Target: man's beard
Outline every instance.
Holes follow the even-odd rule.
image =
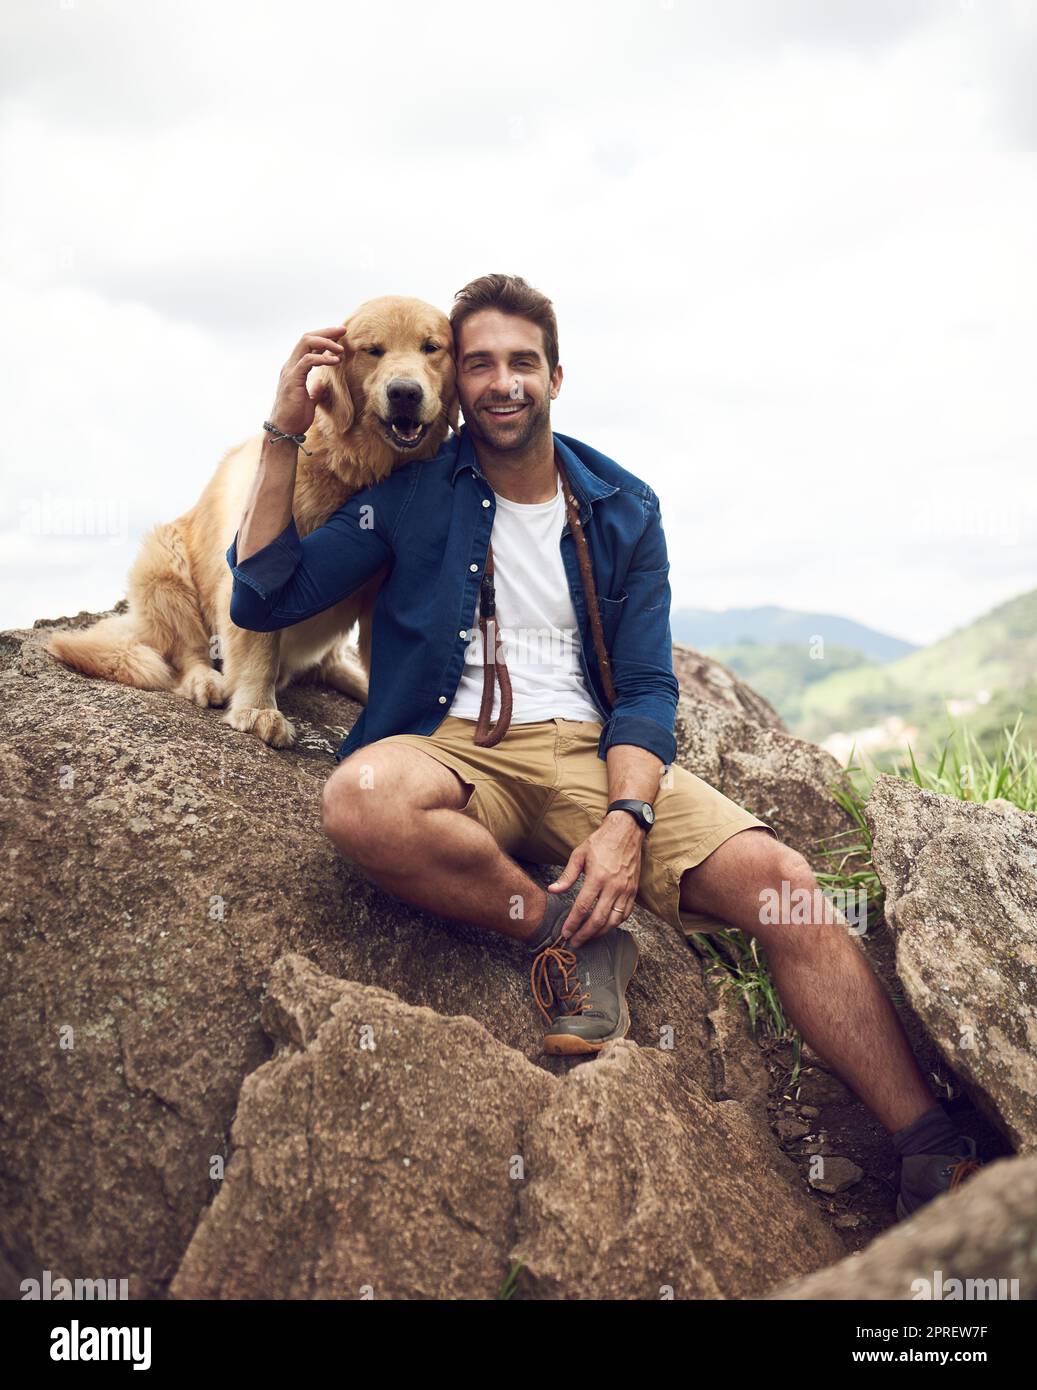
[[[492,417],[487,416],[482,405],[477,407],[472,421],[465,420],[474,436],[500,452],[522,452],[542,433],[550,431],[550,398],[545,396],[537,403],[530,397],[520,397],[528,403],[514,426],[508,425],[506,435],[502,430],[500,437],[495,429]],[[491,403],[502,405],[515,403],[510,400]]]

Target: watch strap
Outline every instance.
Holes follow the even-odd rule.
[[[646,818],[643,807],[648,803],[637,799],[619,799],[610,802],[606,811],[621,810],[629,812],[645,832],[649,832],[654,821]]]

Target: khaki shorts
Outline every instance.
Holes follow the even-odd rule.
[[[511,726],[496,747],[478,747],[473,740],[475,722],[448,715],[431,735],[403,734],[387,736],[378,743],[403,743],[418,748],[454,771],[469,790],[461,812],[485,826],[506,853],[529,862],[564,866],[572,850],[601,825],[609,801],[607,765],[597,754],[602,723],[558,718]],[[761,827],[777,838],[775,829],[675,762],[663,776],[653,804],[657,819],[644,841],[637,902],[684,934],[716,931],[730,925],[715,916],[679,908],[680,877],[738,831]]]

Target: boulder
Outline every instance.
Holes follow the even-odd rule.
[[[1018,1153],[1037,1152],[1037,817],[1005,803],[987,806],[939,794],[885,774],[876,780],[864,813],[873,838],[874,863],[885,891],[886,918],[895,936],[896,970],[910,1006],[972,1098]]]
[[[714,1101],[672,1055],[623,1041],[604,1050],[594,1066],[576,1068],[555,1090],[526,1135],[531,1180],[520,1196],[517,1242],[511,1254],[522,1263],[524,1295],[541,1299],[750,1299],[759,1297],[794,1266],[823,1267],[842,1254],[841,1242],[806,1195],[796,1166],[780,1152],[769,1129],[735,1101]]]
[[[672,645],[673,653],[673,668],[683,694],[695,700],[715,705],[730,712],[743,715],[762,727],[786,732],[786,727],[778,713],[766,699],[742,681],[734,672],[711,657],[684,643],[675,641]]]
[[[825,850],[841,851],[859,839],[851,819],[834,798],[835,790],[850,791],[846,775],[833,757],[819,747],[772,728],[762,727],[748,716],[682,695],[676,717],[677,761],[773,826],[781,840],[800,851],[816,870],[831,869],[832,862]]]
[[[387,991],[328,978],[302,957],[289,954],[274,965],[261,1017],[275,1044],[275,1056],[245,1079],[231,1134],[233,1153],[221,1188],[192,1240],[170,1290],[176,1298],[494,1299],[519,1265],[518,1298],[754,1298],[790,1270],[815,1270],[843,1251],[804,1195],[795,1169],[736,1102],[714,1102],[672,1054],[622,1041],[560,1078],[549,1075],[472,1020],[409,1006]]]

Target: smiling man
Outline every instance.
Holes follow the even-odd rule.
[[[267,632],[328,608],[388,565],[375,616],[369,703],[342,745],[323,797],[323,828],[336,847],[385,890],[410,904],[508,936],[525,952],[549,1053],[592,1053],[630,1029],[625,992],[639,955],[634,939],[621,925],[638,903],[684,934],[734,924],[764,946],[782,1003],[802,1034],[890,1130],[910,1176],[901,1193],[905,1212],[961,1180],[971,1160],[916,1064],[899,1020],[843,918],[815,909],[810,923],[771,920],[773,900],[818,903],[817,883],[805,858],[781,842],[773,828],[673,761],[678,685],[672,669],[668,561],[659,500],[651,486],[582,441],[551,431],[550,410],[564,380],[551,301],[517,276],[481,276],[458,293],[451,314],[463,428],[429,461],[412,463],[350,499],[325,525],[301,540],[292,522],[276,536],[260,497],[253,502],[248,553],[227,552],[235,579],[230,617],[241,626]],[[289,436],[306,428],[305,370],[283,384],[270,419]],[[516,860],[566,866],[546,892]],[[270,488],[290,486],[295,454]],[[583,876],[571,909],[560,895]]]

